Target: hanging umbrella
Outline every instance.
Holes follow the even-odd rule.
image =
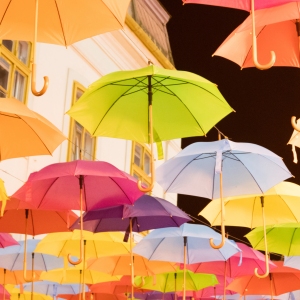
[[[0,233],[0,248],[3,248],[15,245],[19,245],[19,241],[18,243],[10,234],[6,233]],[[2,232],[1,229],[0,232]]]
[[[52,0],[47,2],[36,0],[27,1],[13,0],[6,0],[1,3],[0,12],[1,19],[0,28],[0,34],[2,39],[32,41],[32,59],[31,63],[32,67],[31,90],[34,95],[39,96],[43,95],[46,91],[49,83],[48,77],[44,76],[44,85],[41,91],[36,91],[35,72],[36,68],[35,61],[35,54],[36,42],[49,43],[67,46],[84,39],[107,32],[123,28],[127,11],[130,0],[106,0],[77,1],[75,2],[71,0],[57,1]]]
[[[0,157],[1,161],[6,159],[19,157],[41,155],[51,155],[53,152],[66,138],[55,126],[46,119],[37,113],[32,111],[25,105],[16,99],[12,98],[0,98],[0,120],[1,124],[0,135],[1,146]]]
[[[299,206],[299,199],[300,186],[289,182],[281,182],[263,194],[258,194],[233,197],[229,197],[224,200],[227,216],[225,223],[228,226],[240,226],[254,228],[262,225],[277,224],[291,222],[296,223],[300,221]],[[209,203],[199,214],[208,220],[212,226],[219,225],[221,224],[221,212],[219,208],[221,199]],[[269,264],[267,264],[268,256],[266,255],[266,270],[264,276],[268,275]],[[265,238],[265,244],[266,254],[268,253],[268,248],[267,239]],[[258,270],[255,268],[255,274],[258,274]]]
[[[273,269],[269,276],[262,278],[258,278],[253,275],[244,276],[236,278],[229,284],[227,288],[237,292],[241,295],[271,295],[271,299],[273,299],[273,296],[280,295],[284,293],[299,289],[300,279],[300,271],[298,270],[286,267],[283,266],[283,262],[277,261],[273,263],[276,263],[277,267]]]
[[[87,293],[87,299],[90,300],[125,300],[129,299],[125,296],[123,295],[117,295],[105,293]],[[80,300],[79,295],[72,295],[64,294],[60,294],[59,297],[63,299],[70,300]]]
[[[12,196],[12,197],[29,203],[30,207],[46,210],[80,210],[80,219],[82,216],[82,211],[126,203],[131,204],[143,194],[136,186],[136,180],[131,176],[108,163],[99,161],[88,161],[78,160],[73,162],[58,163],[47,166],[39,171],[30,174],[28,181],[18,190]],[[82,233],[83,227],[83,223],[81,219],[80,237],[80,251],[79,259],[76,263],[69,258],[69,262],[74,264],[82,262],[83,257],[83,237]]]
[[[276,61],[273,66],[300,67],[299,52],[299,39],[300,29],[299,25],[300,11],[300,7],[299,2],[292,2],[285,5],[264,9],[257,11],[255,17],[258,46],[261,61],[268,62],[270,49],[276,50]],[[234,30],[218,48],[213,55],[221,56],[234,62],[242,68],[254,67],[252,54],[251,50],[252,46],[252,23],[250,15],[243,23]]]
[[[25,292],[21,293],[20,291],[12,293],[11,292],[10,299],[11,300],[32,300],[32,293],[30,292]],[[50,300],[54,299],[50,296],[48,296],[43,294],[37,293],[33,293],[34,300]]]
[[[160,166],[157,170],[157,181],[163,187],[166,192],[173,192],[197,196],[212,199],[221,198],[220,206],[222,214],[221,218],[222,240],[220,244],[216,246],[211,239],[211,246],[214,248],[219,248],[223,246],[225,239],[225,227],[224,223],[225,215],[225,211],[223,197],[257,193],[261,193],[266,191],[278,183],[292,176],[280,157],[264,147],[248,143],[235,143],[225,139],[213,142],[202,142],[191,144],[176,155],[173,159],[169,160]]]
[[[212,229],[206,226],[190,224],[185,223],[178,228],[168,228],[156,229],[151,232],[141,241],[134,247],[133,252],[143,256],[150,260],[167,261],[182,263],[184,264],[183,274],[185,274],[186,268],[186,263],[189,264],[198,262],[211,261],[225,260],[236,253],[241,251],[235,243],[226,239],[223,247],[219,249],[211,249],[209,241],[211,235],[218,240],[221,240],[221,235],[216,232]],[[185,299],[185,294],[186,288],[184,284],[183,299]]]
[[[148,192],[152,190],[155,180],[153,150],[153,143],[178,138],[204,135],[218,122],[233,110],[228,104],[219,91],[216,85],[202,77],[189,72],[162,69],[153,65],[144,68],[131,71],[121,71],[108,74],[92,84],[67,113],[89,131],[93,136],[103,136],[133,140],[142,143],[149,143],[151,147],[151,185],[144,189],[139,181],[139,189]]]
[[[7,200],[9,200],[9,198],[6,191],[4,184],[4,182],[1,178],[0,180],[0,203],[1,205],[0,216],[3,216],[4,211],[6,204]]]
[[[271,252],[281,254],[287,256],[293,256],[300,255],[300,246],[299,242],[300,238],[300,223],[288,223],[284,224],[278,224],[266,226],[266,233],[268,250]],[[260,227],[257,227],[244,236],[250,241],[252,247],[258,250],[265,250],[264,241],[264,228]]]
[[[260,10],[276,7],[290,2],[295,2],[292,0],[274,0],[270,1],[258,0],[250,0],[252,1],[244,0],[240,1],[222,0],[183,0],[184,3],[188,3],[207,4],[212,5],[232,8],[244,10],[251,12],[251,21],[249,16],[248,18],[251,29],[251,38],[249,42],[250,46],[249,52],[252,46],[252,57],[253,63],[256,68],[263,70],[267,69],[273,66],[275,62],[277,57],[274,51],[270,51],[269,57],[264,57],[263,64],[259,64],[257,56],[257,37],[261,33],[256,34],[256,27],[258,26],[257,21],[256,15],[261,13]],[[271,53],[271,59],[269,58]],[[234,51],[237,49],[233,49]]]
[[[136,284],[140,286],[145,289],[151,290],[160,291],[164,293],[169,292],[174,292],[181,291],[185,285],[186,290],[192,291],[196,291],[204,288],[209,286],[213,286],[219,283],[215,275],[211,274],[199,274],[201,273],[195,274],[190,271],[186,271],[184,277],[184,271],[177,270],[179,271],[159,274],[155,276],[148,276],[144,277],[138,276],[135,279]]]
[[[292,268],[299,269],[300,271],[300,256],[285,256],[284,259],[284,266],[286,266]]]
[[[123,204],[123,205],[105,208],[97,210],[92,210],[85,213],[83,217],[83,228],[93,232],[118,231],[126,231],[125,240],[130,233],[130,248],[131,260],[130,264],[131,268],[132,284],[132,290],[134,283],[134,268],[137,262],[133,260],[132,249],[132,231],[137,232],[154,229],[168,227],[178,227],[184,223],[192,220],[185,213],[176,206],[169,202],[163,199],[147,195],[143,195],[132,205]],[[79,228],[81,225],[77,222],[71,228]],[[133,295],[133,290],[131,292]]]

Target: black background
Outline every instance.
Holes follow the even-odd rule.
[[[255,68],[248,68],[241,70],[239,66],[232,62],[221,57],[212,57],[213,53],[224,40],[249,14],[245,11],[207,5],[191,4],[182,5],[181,0],[159,0],[172,17],[167,26],[174,62],[176,69],[195,73],[217,84],[221,92],[229,104],[235,109],[237,113],[231,113],[216,125],[219,129],[234,142],[245,142],[257,144],[267,148],[283,158],[284,162],[295,177],[288,180],[300,185],[300,163],[294,165],[291,146],[287,144],[293,132],[290,121],[292,115],[300,118],[300,69],[290,67],[276,67],[262,71]],[[178,206],[186,212],[202,221],[198,214],[210,200],[186,195],[178,195]],[[204,137],[187,138],[182,140],[182,148],[192,143],[200,141],[212,141],[218,138],[217,131],[213,129]],[[227,227],[226,231],[232,236],[246,240],[243,235],[250,231],[249,228]],[[300,162],[300,149],[296,148],[298,154]]]

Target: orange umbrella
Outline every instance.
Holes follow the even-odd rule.
[[[238,277],[231,282],[227,287],[228,290],[234,291],[244,296],[247,295],[271,295],[272,300],[274,295],[279,295],[295,290],[299,290],[300,280],[300,270],[295,269],[283,266],[283,261],[274,261],[273,263],[277,265],[277,268],[274,268],[270,273],[268,277],[263,278],[259,278],[254,275]]]
[[[66,138],[54,125],[42,116],[32,111],[25,105],[16,99],[12,98],[0,98],[0,161],[11,158],[39,155],[51,155],[52,153]]]
[[[124,295],[117,295],[106,293],[86,293],[87,297],[86,299],[89,300],[125,300],[128,298]],[[60,295],[56,296],[67,300],[79,300],[80,298],[80,294],[74,295],[58,294]]]
[[[91,285],[89,287],[92,293],[102,293],[115,294],[130,293],[132,284],[131,276],[122,276],[122,278],[118,281],[103,282]],[[149,291],[144,289],[134,287],[134,292],[136,292],[143,293]]]
[[[1,39],[5,39],[29,41],[33,42],[32,46],[33,58],[31,62],[32,68],[31,90],[34,95],[39,96],[43,95],[46,91],[49,83],[48,77],[44,77],[44,86],[40,92],[36,91],[35,84],[35,48],[36,42],[50,43],[67,46],[83,39],[111,31],[123,28],[128,7],[130,0],[91,0],[87,1],[59,0],[40,1],[36,0],[2,0],[0,8],[0,31]]]

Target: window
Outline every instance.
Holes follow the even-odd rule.
[[[68,153],[68,161],[71,161],[81,159],[80,150],[82,153],[82,159],[87,160],[94,160],[95,156],[96,146],[96,138],[91,136],[86,130],[86,129],[77,122],[71,118],[70,129],[70,137]],[[72,105],[79,99],[86,89],[81,85],[75,81],[73,89],[73,96]]]
[[[31,44],[28,42],[22,41],[2,40],[2,47],[0,47],[0,97],[13,97],[25,103],[26,101],[27,86],[29,81],[28,78],[30,75],[30,63],[29,65],[31,54]]]
[[[143,145],[133,141],[132,146],[132,154],[131,175],[135,177],[136,179],[141,180],[143,185],[148,186],[149,186],[151,181],[150,176],[150,172],[151,154],[150,150],[147,145]]]

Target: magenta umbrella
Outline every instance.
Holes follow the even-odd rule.
[[[245,10],[251,13],[252,21],[252,50],[253,62],[256,68],[263,70],[270,68],[274,65],[276,58],[274,51],[271,51],[271,58],[268,64],[263,65],[258,62],[257,55],[256,31],[255,24],[255,10],[256,10],[278,6],[288,3],[293,2],[298,2],[291,0],[234,0],[236,1],[230,0],[183,0],[184,4],[190,3],[201,4],[205,4],[209,5],[225,7],[238,9]]]
[[[82,232],[83,228],[82,211],[84,211],[123,204],[131,204],[143,194],[137,187],[137,180],[133,177],[110,164],[106,162],[77,160],[70,162],[52,164],[30,175],[26,183],[12,195],[12,197],[29,203],[33,209],[54,210],[80,210],[81,226],[81,248],[79,261],[75,262],[68,257],[70,263],[75,264],[79,264],[83,258],[83,243]]]
[[[242,250],[242,262],[239,267],[240,258],[240,254],[236,254],[232,256],[227,260],[223,261],[215,261],[192,264],[187,265],[187,269],[195,273],[212,273],[223,277],[223,288],[222,292],[218,291],[217,296],[223,292],[225,296],[227,278],[233,278],[246,275],[252,275],[254,267],[259,269],[263,274],[265,271],[265,255],[258,251],[242,243],[236,243],[238,247]],[[269,267],[272,271],[276,266],[273,262],[269,261]]]
[[[20,244],[8,233],[0,233],[0,248],[4,248],[9,246],[18,245]]]

